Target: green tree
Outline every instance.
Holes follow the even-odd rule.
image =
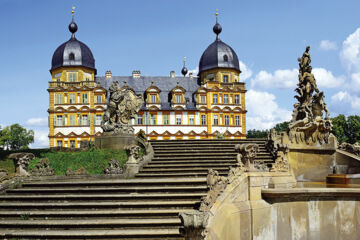
[[[360,142],[360,116],[354,115],[352,116],[348,116],[347,121],[346,136],[347,134],[348,139],[348,143],[350,143],[352,144],[356,142]]]
[[[347,121],[346,117],[342,114],[339,115],[331,119],[333,125],[332,132],[336,137],[339,143],[348,142],[349,140],[347,134]]]
[[[290,121],[284,121],[284,122],[276,124],[274,128],[275,128],[276,132],[281,133],[279,132],[287,131],[288,129],[288,127],[290,123]]]
[[[3,146],[3,148],[14,150],[25,149],[27,149],[29,144],[34,142],[34,131],[32,130],[28,130],[22,127],[22,126],[18,124],[14,124],[6,127],[1,131],[0,136],[0,146]]]
[[[247,133],[247,138],[266,138],[268,135],[268,130],[261,130],[251,129],[253,130],[248,130]]]

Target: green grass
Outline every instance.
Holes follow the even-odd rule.
[[[40,154],[40,157],[37,157],[30,162],[29,167],[29,171],[34,168],[37,162],[42,158],[48,158],[50,162],[50,167],[54,168],[55,175],[65,175],[66,171],[70,168],[75,171],[83,166],[90,175],[100,174],[104,174],[104,169],[108,167],[108,162],[113,159],[119,160],[120,166],[122,166],[127,160],[127,156],[126,151],[122,150],[102,150],[92,149],[87,151],[71,152],[49,152]]]
[[[125,150],[108,150],[106,149],[102,150],[92,149],[84,151],[68,152],[64,152],[56,151],[48,149],[28,149],[22,151],[27,152],[32,152],[37,157],[31,161],[28,168],[28,171],[31,171],[31,169],[35,168],[37,162],[42,158],[48,158],[50,162],[50,167],[54,168],[55,175],[65,175],[66,171],[70,168],[75,171],[83,166],[90,175],[100,174],[104,174],[104,169],[108,167],[108,162],[113,159],[119,160],[120,166],[122,166],[127,160],[127,154]],[[6,157],[14,151],[0,151],[0,169],[6,170],[10,176],[14,175],[15,171],[15,166],[12,160]],[[145,153],[144,149],[141,149],[140,155]]]

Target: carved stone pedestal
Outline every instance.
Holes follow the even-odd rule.
[[[124,167],[124,173],[126,178],[131,178],[135,176],[139,171],[141,167],[142,166],[138,163],[128,163],[128,162],[124,165],[123,169]]]
[[[128,146],[133,144],[137,144],[137,141],[135,135],[127,135],[123,134],[121,135],[104,135],[95,138],[95,144],[97,148],[102,149],[114,149],[119,150],[124,149]]]

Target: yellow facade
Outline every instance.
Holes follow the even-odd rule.
[[[101,131],[99,131],[101,118],[106,107],[106,90],[95,82],[95,70],[80,66],[78,67],[61,67],[51,71],[51,79],[48,90],[49,94],[49,143],[50,147],[79,147],[81,141],[94,141],[95,134],[101,134]]]

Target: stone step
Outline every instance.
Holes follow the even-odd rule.
[[[185,208],[180,209],[146,209],[120,210],[116,209],[108,210],[80,210],[78,209],[70,211],[68,210],[59,211],[49,210],[28,210],[0,211],[0,218],[4,219],[15,218],[19,219],[24,216],[27,216],[32,219],[41,218],[51,219],[68,218],[74,219],[91,218],[138,218],[149,217],[153,218],[158,217],[158,218],[170,216],[174,217],[178,216],[179,212],[188,211],[193,208]]]
[[[178,164],[174,164],[174,162],[170,162],[169,164],[160,164],[149,163],[149,164],[143,167],[143,171],[145,169],[164,168],[195,168],[199,167],[206,168],[219,168],[224,167],[235,166],[236,165],[236,161],[232,161],[234,162],[226,163],[217,163],[219,164],[211,163],[192,163],[186,164],[182,163]]]
[[[128,239],[137,240],[141,239],[154,240],[159,239],[184,240],[184,238],[181,238],[179,228],[150,229],[140,228],[130,229],[103,230],[99,229],[93,230],[60,230],[18,230],[20,229],[12,230],[0,230],[0,238],[5,239],[13,239],[21,238],[30,239],[28,238],[37,239],[85,239],[89,240],[94,239]]]
[[[164,159],[168,161],[185,160],[199,160],[203,159],[207,160],[212,159],[218,160],[216,159],[236,159],[236,155],[230,156],[209,156],[205,155],[193,156],[179,156],[175,155],[171,157],[167,156],[155,157],[151,160],[160,160]],[[255,159],[260,159],[258,160],[265,159],[272,159],[270,155],[268,156],[256,156]]]
[[[190,200],[184,201],[115,201],[107,202],[101,201],[93,202],[35,202],[20,202],[22,203],[14,202],[0,202],[0,209],[138,209],[143,208],[147,209],[176,208],[188,207],[192,207],[199,201]]]
[[[154,178],[179,177],[207,177],[208,173],[207,169],[206,171],[192,172],[188,172],[178,173],[180,172],[174,173],[145,173],[139,172],[141,173],[136,174],[136,177],[149,178],[153,179]],[[221,176],[227,176],[228,174],[228,170],[226,171],[218,171]]]
[[[185,156],[203,156],[205,155],[209,157],[227,156],[236,157],[237,155],[238,154],[234,151],[235,152],[223,152],[225,153],[219,152],[210,152],[206,153],[200,152],[185,152],[181,151],[183,152],[178,152],[168,153],[170,152],[164,153],[160,153],[156,152],[154,155],[155,159],[157,157],[169,157],[178,156],[176,157]],[[269,153],[264,151],[264,152],[257,153],[257,156],[263,156],[268,157],[266,156],[271,156]]]
[[[145,194],[131,193],[129,194],[104,194],[100,195],[88,194],[79,194],[45,195],[14,195],[16,194],[8,195],[0,195],[0,201],[20,201],[23,203],[30,201],[85,201],[89,202],[101,200],[102,201],[109,201],[118,200],[116,201],[125,200],[137,201],[144,200],[156,200],[154,199],[163,200],[186,200],[191,199],[196,200],[207,194],[201,193],[179,193],[171,194],[167,193],[157,194]]]
[[[26,182],[22,184],[22,188],[33,187],[47,187],[45,188],[54,187],[83,187],[81,188],[88,187],[97,187],[101,186],[106,187],[104,186],[121,187],[119,186],[136,187],[134,186],[142,187],[151,185],[152,186],[168,186],[172,185],[181,186],[192,186],[202,184],[207,180],[204,178],[172,178],[150,179],[146,179],[137,178],[133,179],[123,179],[108,181],[65,181],[43,182]]]
[[[80,193],[78,194],[87,193],[95,194],[112,193],[135,193],[133,192],[141,193],[145,193],[149,192],[156,193],[156,192],[163,193],[174,192],[178,193],[185,192],[202,192],[207,191],[206,183],[204,180],[203,185],[185,186],[160,186],[154,187],[150,186],[138,187],[101,187],[81,188],[75,187],[59,188],[55,187],[47,188],[23,188],[6,190],[8,194],[27,194],[31,193],[36,194],[46,194],[53,193],[57,194],[70,193]]]
[[[153,166],[167,164],[185,164],[183,165],[192,164],[235,164],[238,162],[235,160],[179,160],[175,161],[167,160],[163,160],[159,161],[152,161],[145,166]]]
[[[98,228],[106,229],[113,228],[136,227],[157,227],[180,226],[182,221],[177,217],[172,218],[154,218],[118,219],[98,219],[100,220],[92,219],[78,219],[72,220],[74,219],[58,220],[60,219],[52,220],[12,220],[0,220],[0,228],[15,229],[31,228],[42,229],[44,228],[49,229],[64,229],[75,229],[85,228],[89,229]]]
[[[202,167],[198,166],[200,167],[186,168],[146,168],[142,168],[144,169],[140,170],[140,173],[148,173],[150,172],[155,173],[160,172],[164,173],[168,173],[179,172],[177,173],[183,172],[181,173],[188,172],[194,172],[208,171],[208,169],[212,169],[218,171],[228,171],[229,169],[229,167]]]
[[[222,143],[229,144],[229,143],[233,144],[237,144],[256,143],[265,143],[266,141],[266,139],[248,139],[244,140],[234,139],[201,139],[203,140],[195,139],[196,140],[191,139],[188,140],[150,140],[150,141],[152,145],[161,144],[190,144],[194,143],[199,144],[217,144]]]

